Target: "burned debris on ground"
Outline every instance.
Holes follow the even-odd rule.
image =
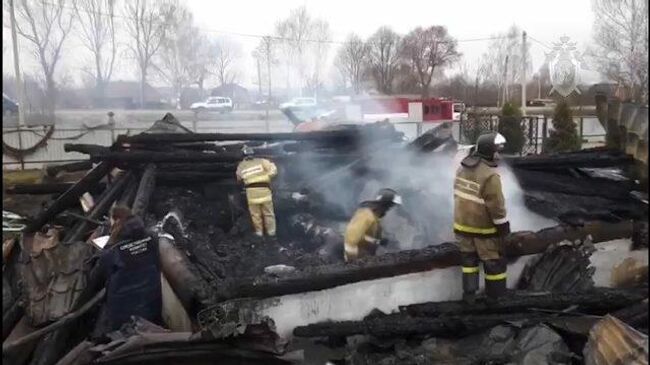
[[[451,183],[459,150],[447,124],[431,130],[409,144],[389,123],[337,127],[323,132],[270,134],[197,134],[187,131],[169,113],[144,134],[120,137],[114,146],[66,145],[66,150],[89,154],[89,161],[46,169],[51,176],[89,169],[75,184],[48,181],[48,185],[15,185],[4,192],[14,197],[29,194],[44,196],[45,208],[36,211],[4,206],[28,218],[22,238],[3,243],[3,358],[15,364],[155,363],[164,357],[174,363],[207,363],[217,357],[227,363],[291,363],[293,347],[276,334],[273,319],[249,309],[241,302],[330,289],[349,284],[453,267],[461,262],[451,229]],[[515,178],[507,182],[521,188],[522,208],[538,214],[532,222],[546,221],[546,228],[523,220],[505,242],[510,262],[532,255],[517,284],[518,292],[497,305],[479,301],[470,306],[450,298],[445,302],[409,303],[391,312],[343,322],[307,323],[295,328],[294,335],[332,344],[345,343],[347,361],[354,364],[457,363],[569,363],[583,357],[587,340],[596,341],[603,316],[610,314],[632,328],[617,326],[634,343],[642,341],[632,330],[647,334],[647,285],[638,285],[647,279],[647,262],[639,273],[627,273],[625,288],[604,288],[596,286],[590,259],[595,244],[633,239],[635,249],[647,249],[647,203],[632,191],[639,190],[630,155],[599,149],[551,156],[506,157],[505,164]],[[97,293],[90,293],[87,274],[99,249],[87,243],[106,227],[105,215],[115,202],[130,206],[160,238],[162,276],[171,289],[164,301],[168,330],[135,319],[113,335],[109,344],[94,342],[93,330],[101,305],[83,308]],[[385,216],[390,240],[381,255],[345,264],[342,259],[342,229],[358,203],[384,185],[399,188],[406,208]],[[252,236],[245,200],[233,174],[244,144],[277,163],[280,173],[273,189],[279,240],[275,244]],[[47,326],[83,309],[78,319],[54,328]],[[80,201],[87,192],[94,198],[85,210]],[[34,340],[24,340],[32,332]]]

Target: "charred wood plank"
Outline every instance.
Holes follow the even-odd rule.
[[[339,263],[314,267],[288,274],[279,278],[263,275],[258,277],[234,280],[228,287],[220,291],[221,300],[245,297],[253,297],[260,298],[320,290],[366,280],[370,280],[460,265],[460,251],[455,243],[444,243],[418,250],[409,250],[372,257],[367,257],[351,263]],[[514,232],[505,239],[506,254],[510,257],[516,257],[544,252],[548,246],[567,240],[585,239],[590,234],[594,242],[608,241],[619,238],[631,237],[633,231],[632,222],[616,223],[590,222],[581,227],[562,225],[541,230],[537,232]]]
[[[95,295],[91,300],[85,303],[76,310],[67,314],[56,321],[27,335],[9,343],[3,343],[2,350],[3,354],[11,351],[19,347],[24,344],[35,340],[66,325],[86,313],[103,299],[107,290],[103,289]]]
[[[578,168],[589,168],[622,166],[633,163],[633,157],[617,151],[605,150],[599,150],[597,151],[585,151],[544,155],[504,158],[507,163],[514,168],[529,169],[555,169]]]
[[[22,318],[24,311],[21,306],[19,300],[15,300],[9,309],[3,314],[2,331],[2,338],[3,342],[5,341],[18,322]]]
[[[93,185],[95,184],[109,172],[111,165],[107,162],[102,162],[89,171],[85,176],[55,200],[46,210],[41,212],[34,220],[29,223],[24,231],[30,233],[38,230],[55,216],[72,205],[76,203],[80,196],[92,188]]]
[[[588,291],[565,293],[525,293],[502,298],[497,303],[488,303],[482,298],[478,298],[474,305],[461,301],[431,302],[400,307],[400,310],[412,316],[421,317],[434,317],[442,315],[453,315],[483,313],[508,313],[523,312],[530,308],[554,310],[562,310],[575,305],[579,306],[577,311],[582,313],[601,314],[620,309],[642,301],[648,296],[648,288],[628,289],[600,288],[594,288]]]
[[[629,199],[630,192],[633,188],[632,182],[616,181],[593,178],[578,178],[562,174],[542,171],[515,169],[514,172],[521,187],[525,190],[535,190],[585,196],[596,196],[613,199]]]
[[[51,177],[55,176],[60,172],[72,172],[83,171],[88,170],[92,168],[92,162],[89,160],[85,161],[75,162],[65,164],[57,165],[53,165],[46,167],[46,174]]]
[[[150,163],[145,169],[140,180],[137,192],[133,203],[132,210],[134,215],[142,215],[146,210],[148,206],[150,199],[155,187],[156,181],[156,166]]]

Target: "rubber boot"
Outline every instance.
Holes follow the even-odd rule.
[[[461,252],[462,273],[463,300],[469,304],[475,304],[476,294],[479,288],[479,259],[475,252]]]
[[[494,302],[505,295],[507,290],[506,287],[506,264],[504,259],[499,259],[495,260],[488,260],[484,262],[485,276],[485,290],[488,302]]]

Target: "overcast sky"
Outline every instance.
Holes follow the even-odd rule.
[[[187,0],[187,4],[193,13],[198,26],[214,37],[227,36],[240,43],[244,56],[242,68],[248,71],[241,79],[243,84],[250,86],[255,75],[253,59],[249,56],[260,39],[241,34],[262,35],[272,33],[278,20],[286,17],[293,8],[304,5],[312,16],[322,18],[329,22],[333,40],[342,41],[352,31],[365,39],[381,25],[388,25],[402,35],[417,26],[443,25],[447,27],[449,33],[459,41],[459,49],[463,56],[460,63],[466,63],[471,70],[487,48],[490,41],[464,41],[479,38],[484,38],[506,31],[513,23],[525,30],[530,37],[533,70],[537,70],[544,61],[544,53],[550,51],[534,40],[550,45],[564,35],[577,42],[579,50],[591,43],[593,19],[590,0],[547,0],[543,1],[519,0],[505,0],[483,1],[479,0],[423,1],[410,0],[388,1],[312,0],[241,0],[231,1]],[[75,78],[83,58],[79,54],[78,42],[71,41],[64,55],[63,64]],[[124,65],[114,78],[135,79],[135,70]],[[11,52],[9,46],[3,59],[3,72],[12,74]],[[28,52],[21,52],[26,69],[34,68],[35,62],[27,62],[32,55]],[[598,77],[590,72],[582,75],[584,82],[596,82]],[[3,40],[10,40],[10,32],[3,26]],[[329,59],[333,56],[338,45],[331,45]]]

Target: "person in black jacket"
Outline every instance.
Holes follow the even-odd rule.
[[[110,212],[111,232],[109,240],[91,274],[90,283],[96,285],[106,285],[106,300],[103,325],[105,331],[112,331],[117,330],[133,316],[138,316],[158,325],[162,325],[162,299],[159,255],[157,239],[146,232],[143,221],[140,217],[134,216],[128,207],[116,206]]]

